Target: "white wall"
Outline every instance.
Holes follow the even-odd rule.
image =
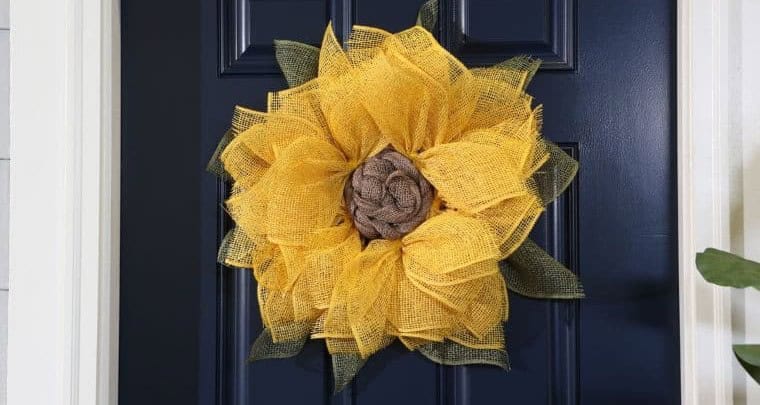
[[[7,340],[8,313],[9,263],[8,259],[9,211],[9,167],[10,163],[9,144],[10,137],[9,120],[9,38],[10,31],[9,16],[9,0],[0,0],[0,405],[4,405],[6,400]]]

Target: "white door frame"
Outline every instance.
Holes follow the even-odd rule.
[[[9,304],[8,404],[116,404],[118,373],[118,293],[120,118],[120,61],[118,0],[12,0],[10,4],[11,32],[11,117],[10,280]]]
[[[744,254],[754,259],[760,259],[760,189],[756,180],[760,177],[760,82],[755,69],[760,60],[759,28],[756,22],[760,15],[760,3],[756,0],[678,0],[678,105],[679,257],[682,404],[747,404],[760,402],[760,388],[738,367],[731,350],[731,342],[760,341],[760,295],[756,291],[738,292],[706,284],[697,271],[694,264],[696,253],[710,246]]]
[[[116,404],[118,373],[118,290],[120,134],[120,61],[118,0],[11,0],[11,118],[10,275],[8,381],[8,403],[12,405],[41,404]],[[751,49],[732,46],[748,32],[731,28],[739,6],[749,7],[753,0],[678,0],[678,162],[682,396],[684,404],[733,404],[733,359],[728,348],[731,342],[731,292],[706,285],[693,268],[694,253],[707,246],[730,247],[729,147],[735,116],[731,111],[738,80],[733,62]],[[757,208],[751,215],[760,216]]]

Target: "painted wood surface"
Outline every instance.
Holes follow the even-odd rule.
[[[507,338],[513,369],[509,374],[489,367],[440,367],[395,345],[371,360],[351,388],[333,397],[328,360],[322,342],[311,342],[298,358],[249,365],[244,361],[251,342],[261,328],[255,297],[255,283],[247,272],[217,267],[215,250],[228,223],[219,207],[226,189],[202,169],[227,125],[235,103],[264,109],[266,93],[286,86],[276,69],[270,40],[283,37],[317,44],[329,19],[341,35],[353,24],[373,25],[396,31],[413,24],[419,1],[307,0],[292,1],[226,0],[197,2],[124,0],[122,4],[123,37],[122,267],[120,403],[328,404],[535,404],[678,403],[679,395],[678,291],[675,174],[675,3],[661,0],[608,2],[599,0],[508,1],[466,0],[441,1],[440,40],[469,65],[489,64],[518,54],[531,53],[547,61],[529,90],[545,108],[544,135],[578,157],[582,168],[573,188],[546,212],[533,236],[581,276],[589,297],[580,303],[544,302],[512,296]]]

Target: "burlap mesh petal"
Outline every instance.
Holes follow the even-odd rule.
[[[437,23],[438,19],[438,0],[428,0],[420,6],[420,9],[418,13],[417,20],[416,24],[422,27],[428,31],[432,33]]]
[[[493,365],[509,371],[510,367],[508,356],[505,350],[495,349],[476,349],[451,341],[435,342],[422,345],[418,349],[425,357],[438,364],[454,366],[462,365],[483,364]]]
[[[283,40],[275,40],[275,57],[287,82],[290,87],[296,87],[313,79],[317,76],[319,59],[319,48],[299,42]]]
[[[556,145],[548,141],[544,141],[548,152],[548,159],[538,171],[533,175],[537,186],[538,194],[541,199],[545,206],[553,201],[566,190],[576,176],[579,166],[577,161],[563,151]]]
[[[229,174],[227,173],[221,160],[221,155],[228,147],[233,138],[238,134],[256,123],[262,121],[263,114],[236,105],[234,111],[230,129],[226,131],[216,148],[209,161],[206,168],[211,173],[216,175],[226,181],[230,180]]]
[[[227,130],[224,135],[220,141],[206,166],[206,170],[211,173],[217,176],[226,181],[229,180],[229,176],[224,169],[224,166],[220,159],[221,154],[229,144],[232,140],[234,136],[231,130]]]
[[[499,147],[469,142],[454,142],[436,146],[423,152],[418,156],[417,161],[423,174],[434,186],[448,206],[469,213],[476,213],[507,199],[522,196],[531,192],[526,184],[527,178],[523,176],[517,168],[510,165],[508,155]]]
[[[509,289],[522,295],[535,298],[572,299],[585,297],[582,286],[577,276],[529,239],[526,239],[522,246],[502,264],[502,270],[509,286]]]
[[[219,249],[217,261],[226,265],[241,268],[251,268],[253,265],[253,254],[257,247],[255,242],[249,238],[240,228],[236,227],[229,231],[222,241]]]
[[[302,137],[291,144],[283,151],[270,170],[272,178],[266,188],[259,188],[256,198],[261,198],[260,194],[265,194],[266,206],[266,214],[264,220],[264,229],[270,240],[276,243],[304,246],[314,230],[333,225],[341,210],[343,185],[349,173],[349,169],[342,155],[331,144],[320,140]]]
[[[316,308],[324,310],[328,308],[330,303],[334,286],[338,277],[346,264],[357,256],[362,250],[361,238],[355,228],[348,222],[344,222],[334,227],[325,228],[315,231],[314,235],[308,246],[306,257],[306,263],[308,270],[304,274],[309,287],[310,294]],[[321,324],[316,333],[322,332]]]
[[[266,359],[287,358],[297,355],[302,349],[308,339],[308,329],[305,329],[299,338],[291,341],[275,342],[272,337],[271,331],[266,327],[253,343],[250,350],[248,360],[252,362]]]
[[[468,130],[493,127],[500,124],[508,119],[516,123],[522,123],[528,118],[533,110],[532,106],[533,98],[523,90],[533,76],[539,65],[539,61],[525,57],[515,57],[506,62],[502,66],[498,65],[488,68],[478,68],[470,70],[474,78],[473,84],[477,89],[479,94],[476,107],[466,128]]]
[[[366,359],[357,354],[339,353],[331,354],[332,363],[334,386],[334,392],[339,392],[349,384],[366,362]]]
[[[528,236],[544,209],[543,205],[538,197],[533,194],[527,194],[522,196],[504,200],[498,204],[478,212],[473,215],[489,224],[495,240],[499,248],[499,259],[504,259],[513,253],[523,242]]]
[[[366,62],[362,71],[363,86],[356,100],[368,111],[384,138],[388,139],[396,150],[408,155],[421,150],[434,138],[448,132],[448,106],[437,101],[447,99],[447,94],[444,88],[401,54],[390,49],[381,51],[381,55]],[[418,29],[428,35],[426,31]]]

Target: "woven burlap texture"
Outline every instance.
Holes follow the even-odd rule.
[[[469,69],[440,46],[429,32],[418,26],[394,35],[375,28],[356,26],[342,48],[328,26],[319,55],[318,77],[291,89],[270,94],[267,113],[237,107],[233,120],[232,139],[220,155],[226,173],[234,180],[226,208],[236,224],[220,249],[220,259],[228,265],[254,269],[262,319],[272,344],[301,342],[305,335],[326,340],[329,352],[366,358],[397,339],[412,350],[424,347],[428,356],[448,356],[438,344],[449,341],[462,348],[504,351],[503,323],[508,317],[507,292],[498,264],[522,245],[545,204],[534,174],[550,160],[552,148],[541,137],[541,109],[524,90],[540,63],[525,57],[515,58],[490,68]],[[411,161],[437,191],[425,222],[399,240],[374,239],[365,245],[344,204],[343,191],[355,168],[390,146]],[[575,173],[560,174],[568,181]],[[291,70],[308,71],[303,65]]]
[[[357,168],[346,183],[344,190],[344,200],[348,211],[359,233],[366,239],[384,239],[393,240],[398,239],[412,231],[427,218],[434,196],[434,189],[409,159],[390,147],[371,157]]]

